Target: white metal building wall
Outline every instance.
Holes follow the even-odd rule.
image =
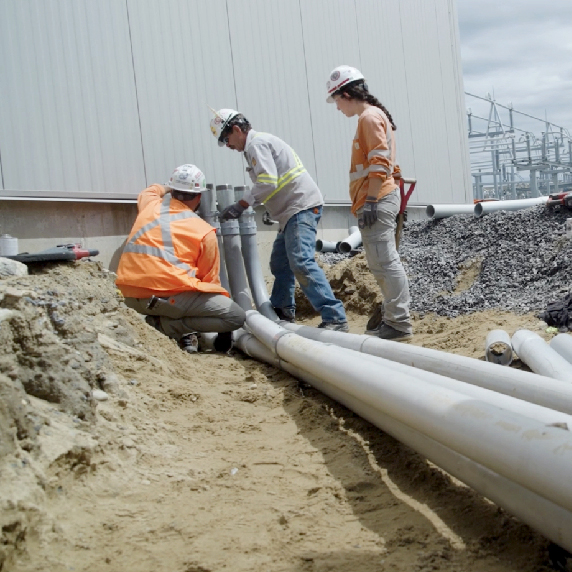
[[[330,70],[343,63],[356,66],[366,75],[371,91],[387,106],[397,125],[398,158],[405,176],[416,176],[419,181],[412,204],[471,201],[471,190],[455,0],[120,0],[77,1],[73,0],[4,0],[0,5],[0,164],[3,194],[39,191],[135,195],[151,182],[163,182],[177,164],[195,162],[213,183],[246,184],[241,155],[218,147],[208,125],[211,114],[208,108],[234,107],[243,112],[257,130],[272,132],[292,144],[330,203],[346,203],[350,146],[355,124],[325,102],[325,86]]]

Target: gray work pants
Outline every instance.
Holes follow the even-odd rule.
[[[408,279],[396,248],[395,239],[396,219],[400,206],[400,200],[399,189],[396,189],[378,202],[377,221],[370,227],[360,228],[365,253],[369,268],[376,280],[381,290],[383,297],[383,321],[397,330],[408,333],[412,333],[409,309],[410,299]],[[359,220],[362,214],[362,209],[358,209],[357,215]]]
[[[233,331],[241,327],[245,320],[245,313],[243,309],[229,298],[221,294],[189,291],[164,298],[158,298],[156,303],[152,309],[147,309],[150,298],[125,298],[125,304],[131,308],[142,314],[160,317],[161,328],[164,334],[171,338],[178,340],[184,335],[193,332],[215,332],[219,333]]]

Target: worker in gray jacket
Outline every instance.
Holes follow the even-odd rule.
[[[246,192],[240,201],[226,208],[220,215],[220,221],[239,218],[248,207],[264,204],[271,217],[279,222],[279,231],[273,245],[270,261],[270,269],[275,279],[270,300],[279,318],[293,322],[295,314],[295,279],[316,311],[320,312],[323,321],[318,327],[333,330],[349,332],[345,311],[341,302],[336,299],[323,271],[316,262],[314,257],[317,226],[322,214],[323,197],[319,189],[292,148],[276,136],[254,131],[246,118],[236,110],[220,109],[211,121],[211,130],[220,145],[243,153],[247,163],[247,169],[253,184],[252,189]]]

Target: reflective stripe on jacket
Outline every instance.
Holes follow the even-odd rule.
[[[138,215],[119,262],[116,284],[125,297],[147,298],[152,295],[165,296],[191,290],[229,295],[220,284],[220,260],[215,230],[184,204],[165,193],[165,188],[160,185],[152,185],[138,196]]]
[[[290,218],[299,212],[317,206],[323,205],[323,197],[318,187],[292,148],[279,138],[273,135],[250,130],[246,141],[244,155],[248,165],[248,171],[253,185],[252,189],[246,192],[243,199],[253,206],[264,204],[272,217],[280,223],[280,228],[283,229]]]
[[[380,177],[383,181],[377,200],[382,198],[394,190],[397,186],[393,177],[393,172],[399,172],[399,168],[396,164],[395,137],[390,123],[384,112],[376,106],[370,106],[359,116],[357,130],[353,141],[352,148],[350,175],[350,197],[352,201],[351,212],[355,215],[358,209],[362,207],[369,192],[369,178]]]

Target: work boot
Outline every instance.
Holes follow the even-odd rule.
[[[291,323],[295,323],[295,310],[288,308],[281,308],[273,307],[274,310],[279,320],[286,321]]]
[[[349,331],[349,327],[347,321],[324,322],[324,321],[318,325],[318,328],[334,331],[338,331],[348,333]]]
[[[367,335],[378,335],[379,330],[383,322],[383,315],[382,306],[380,305],[376,307],[376,308],[367,323],[365,333]]]
[[[388,325],[389,324],[382,323],[376,335],[381,339],[397,341],[401,341],[412,337],[412,333],[404,332],[400,331]]]
[[[213,346],[215,351],[225,353],[229,351],[232,347],[233,343],[232,332],[224,332],[218,334],[214,341]]]
[[[192,332],[181,336],[179,341],[179,345],[182,350],[190,354],[197,353],[199,349],[199,342],[197,333]]]

